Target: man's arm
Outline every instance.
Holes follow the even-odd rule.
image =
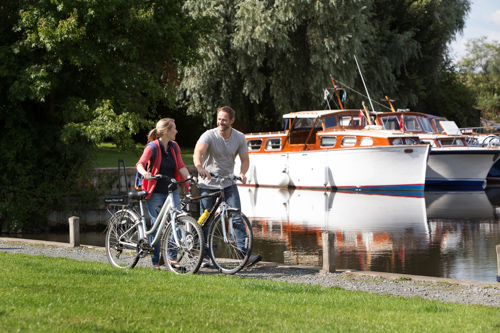
[[[239,154],[240,159],[241,163],[240,173],[239,175],[242,179],[242,183],[245,184],[246,184],[247,180],[246,175],[245,175],[249,168],[249,154],[247,153],[243,153],[245,154]]]
[[[199,177],[203,178],[208,178],[209,180],[211,179],[210,174],[208,171],[203,168],[202,163],[202,157],[205,153],[207,151],[208,147],[207,145],[201,142],[197,142],[197,143],[194,150],[193,158],[193,162],[198,172]]]

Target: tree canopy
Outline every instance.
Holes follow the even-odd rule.
[[[34,1],[4,0],[0,6],[0,122],[1,126],[0,153],[2,160],[0,164],[0,223],[5,222],[12,228],[21,228],[29,216],[33,220],[43,218],[54,203],[69,192],[83,189],[91,178],[85,173],[91,161],[91,148],[109,138],[122,147],[133,146],[132,135],[142,127],[151,125],[151,119],[155,119],[158,104],[172,106],[175,100],[175,90],[178,83],[177,67],[188,65],[197,58],[197,44],[201,33],[209,30],[209,22],[202,18],[194,19],[183,14],[180,1],[172,0],[154,1],[132,0],[66,0]]]
[[[207,15],[218,21],[219,28],[205,38],[199,49],[202,61],[182,69],[181,98],[187,102],[190,112],[204,114],[208,125],[213,119],[213,111],[222,105],[228,104],[234,107],[243,123],[251,123],[254,130],[276,130],[279,126],[282,114],[299,110],[324,108],[323,88],[331,86],[330,73],[340,84],[364,92],[354,58],[358,59],[372,98],[377,99],[387,95],[396,99],[399,107],[413,107],[434,92],[446,63],[447,45],[464,26],[464,20],[470,8],[470,0],[430,0],[420,1],[398,0],[333,0],[301,1],[269,0],[257,1],[233,0],[227,1],[187,0],[184,6],[191,15]],[[347,107],[360,108],[364,98],[351,94]],[[244,124],[239,124],[246,131]]]
[[[481,38],[470,40],[466,46],[466,55],[458,64],[461,73],[465,76],[466,84],[471,88],[475,95],[476,99],[476,108],[482,111],[482,117],[494,122],[500,123],[500,42],[497,41],[487,42],[486,36]]]

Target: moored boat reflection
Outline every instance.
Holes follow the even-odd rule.
[[[387,272],[467,279],[482,281],[496,281],[495,244],[500,243],[500,228],[492,207],[484,191],[473,192],[411,192],[393,193],[337,192],[291,189],[259,188],[239,186],[243,210],[252,222],[254,234],[254,251],[263,255],[264,260],[292,264],[322,266],[322,232],[335,233],[336,268]],[[469,260],[472,267],[465,267],[463,262]]]

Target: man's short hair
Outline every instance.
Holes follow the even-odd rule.
[[[217,114],[222,111],[228,113],[228,114],[230,118],[231,119],[235,118],[235,112],[231,107],[227,106],[223,106],[218,110]]]

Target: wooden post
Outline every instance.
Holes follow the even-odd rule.
[[[69,218],[69,242],[70,246],[75,247],[79,247],[80,245],[80,234],[79,221],[79,217],[75,216],[73,216]]]
[[[496,246],[497,262],[497,282],[500,282],[500,244]]]
[[[323,268],[322,272],[327,273],[334,273],[336,269],[335,266],[335,234],[330,232],[326,231],[322,232],[323,252]]]

